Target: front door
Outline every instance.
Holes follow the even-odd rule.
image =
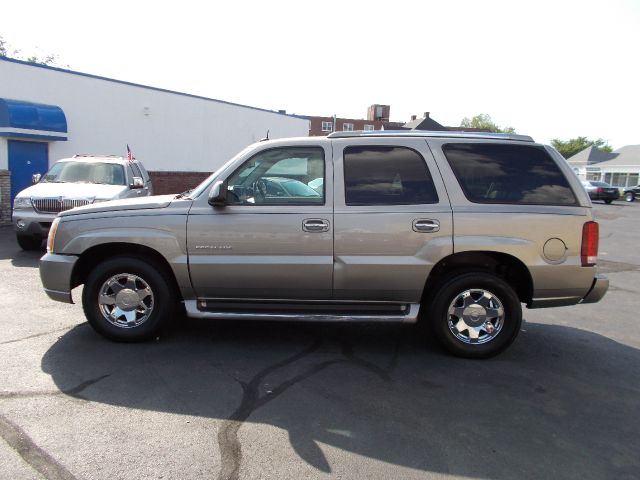
[[[30,142],[14,140],[8,140],[8,164],[11,175],[11,201],[15,198],[16,194],[28,187],[32,184],[32,176],[37,173],[44,175],[48,169],[48,144],[43,142]]]
[[[227,205],[215,208],[209,205],[206,198],[198,198],[189,212],[187,231],[187,242],[191,280],[199,300],[237,298],[261,300],[311,299],[326,300],[331,299],[333,264],[333,212],[331,151],[311,142],[307,145],[263,149],[249,158],[227,178]]]

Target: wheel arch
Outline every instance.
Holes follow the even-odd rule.
[[[143,245],[124,242],[114,242],[95,245],[84,251],[80,256],[73,270],[71,280],[71,289],[79,285],[84,283],[92,269],[105,260],[118,256],[131,256],[145,260],[156,265],[169,280],[176,293],[181,297],[177,300],[182,300],[183,296],[174,272],[169,262],[161,253],[154,249]]]
[[[526,265],[516,257],[505,253],[492,251],[467,251],[452,254],[442,259],[432,268],[426,281],[423,292],[423,301],[428,299],[429,295],[434,294],[449,276],[471,271],[482,271],[496,275],[511,286],[522,303],[528,304],[532,301],[533,293],[533,279]]]

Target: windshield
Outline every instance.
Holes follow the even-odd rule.
[[[42,179],[41,183],[84,183],[114,185],[125,185],[125,176],[123,166],[117,164],[109,163],[68,161],[56,163]]]
[[[252,144],[244,149],[233,157],[222,166],[215,171],[187,195],[193,199],[197,198],[207,187],[211,185],[224,170],[230,165],[236,161],[236,159],[242,156],[248,152],[256,148],[258,144]]]

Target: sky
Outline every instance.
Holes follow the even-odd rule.
[[[259,1],[237,0],[231,2],[165,1],[51,1],[7,2],[0,13],[0,36],[23,56],[57,54],[59,65],[68,65],[73,70],[257,107],[297,114],[365,118],[368,106],[375,103],[391,105],[391,121],[407,121],[428,111],[438,123],[456,127],[463,118],[486,113],[501,127],[510,126],[540,142],[578,137],[602,138],[615,148],[640,143],[640,130],[637,119],[640,111],[640,0],[556,1],[387,1]]]

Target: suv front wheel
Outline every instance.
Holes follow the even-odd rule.
[[[485,272],[469,272],[455,276],[441,287],[428,306],[427,314],[433,331],[443,347],[456,356],[471,358],[486,358],[497,354],[511,344],[519,332],[522,318],[521,304],[516,294],[510,286],[499,277]]]
[[[37,250],[41,248],[42,244],[42,238],[38,236],[30,235],[18,234],[16,237],[18,245],[24,250],[27,251]]]
[[[83,291],[82,300],[84,312],[91,326],[99,333],[105,337],[115,341],[130,342],[140,341],[148,339],[157,333],[163,324],[173,316],[176,304],[175,295],[170,285],[154,263],[127,256],[120,256],[105,261],[97,265],[88,276]]]

